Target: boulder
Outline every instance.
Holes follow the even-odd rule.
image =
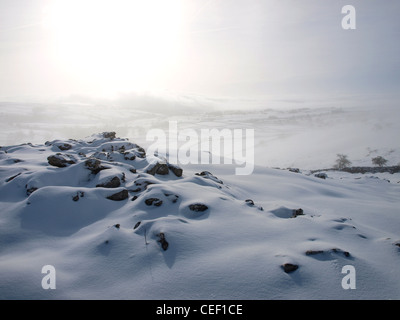
[[[286,263],[282,265],[282,267],[284,271],[284,272],[289,273],[296,271],[299,267],[298,265],[289,263]]]
[[[107,199],[115,201],[121,201],[127,199],[129,197],[128,190],[125,189],[121,191],[111,195],[107,197]]]
[[[157,235],[159,238],[158,242],[160,242],[162,248],[165,252],[168,249],[169,243],[166,241],[164,233],[160,233]]]
[[[60,154],[55,154],[57,155],[52,155],[47,158],[49,164],[53,166],[58,167],[60,168],[65,167],[69,164],[75,164],[75,161],[68,159],[64,156]]]
[[[328,177],[326,173],[321,172],[319,173],[314,174],[314,176],[322,179],[326,179]]]
[[[154,163],[156,164],[152,164],[147,168],[146,172],[149,174],[153,175],[157,174],[162,175],[166,175],[169,173],[169,169],[167,164],[165,163],[159,162]]]
[[[172,164],[168,164],[168,168],[178,177],[181,177],[183,173],[183,169],[179,167],[176,165]]]
[[[69,143],[66,143],[58,145],[58,148],[63,151],[68,150],[72,148],[72,145],[68,144]]]
[[[149,198],[145,200],[145,204],[148,206],[149,206],[153,205],[158,207],[162,205],[163,201],[157,198]]]
[[[90,170],[93,174],[96,174],[102,170],[106,169],[108,168],[101,165],[101,161],[95,158],[91,158],[87,160],[86,159],[85,164],[86,168]]]
[[[208,171],[203,171],[199,173],[195,173],[195,175],[203,177],[207,179],[209,179],[217,183],[222,184],[223,184],[223,181],[219,179],[211,173]]]
[[[110,139],[112,140],[116,138],[116,132],[103,132],[102,134],[104,138]]]
[[[121,185],[121,181],[120,180],[117,176],[114,176],[112,179],[107,182],[100,184],[96,185],[96,187],[111,188],[116,188],[120,186]]]
[[[197,203],[189,205],[189,209],[192,210],[190,211],[201,212],[205,211],[209,208],[205,205],[200,203]]]
[[[296,218],[297,216],[304,215],[303,209],[299,208],[300,209],[293,209],[293,211],[292,218]]]

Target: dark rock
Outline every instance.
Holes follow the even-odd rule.
[[[295,264],[287,263],[286,263],[282,265],[282,267],[284,271],[284,272],[289,273],[293,272],[299,268],[299,266]]]
[[[124,152],[124,159],[127,160],[132,161],[136,159],[136,155],[131,153],[132,152]]]
[[[203,177],[207,179],[209,179],[217,183],[222,184],[223,184],[223,181],[219,179],[211,173],[208,171],[203,171],[200,173],[195,173],[195,175]]]
[[[64,144],[58,145],[58,148],[63,151],[68,150],[72,148],[72,145],[65,143]]]
[[[181,177],[183,173],[183,169],[179,167],[176,165],[172,164],[168,164],[168,168],[178,177]]]
[[[198,203],[194,204],[189,205],[189,209],[192,211],[198,212],[202,212],[208,209],[208,207],[206,205]]]
[[[28,196],[37,190],[39,189],[36,187],[32,187],[28,189],[27,190],[26,192]]]
[[[136,169],[135,168],[131,168],[128,170],[132,173],[137,173]]]
[[[109,181],[105,183],[96,185],[96,187],[111,188],[116,188],[120,186],[121,184],[120,179],[116,176]]]
[[[294,209],[293,211],[292,218],[295,218],[300,215],[304,215],[303,211],[304,210],[300,208],[298,209]]]
[[[327,251],[321,250],[307,250],[305,253],[305,254],[311,256],[313,255],[326,254],[324,253],[328,254],[333,252],[334,253],[344,253],[342,254],[346,257],[350,257],[350,253],[348,251],[344,251],[340,249],[336,248],[333,248]]]
[[[331,249],[332,252],[337,253],[344,253],[342,254],[346,257],[349,257],[350,255],[350,253],[346,251],[343,251],[343,250],[336,248]]]
[[[115,224],[114,227],[118,229],[120,228],[120,224]]]
[[[169,198],[172,202],[172,203],[176,203],[178,201],[179,197],[178,195],[168,193],[164,193],[165,196]]]
[[[301,173],[300,172],[299,168],[289,168],[287,169],[291,172],[297,173]]]
[[[52,155],[47,158],[49,164],[60,168],[65,167],[69,164],[75,164],[75,161],[66,159],[65,157],[59,154],[55,154],[57,155]]]
[[[79,195],[77,194],[72,198],[73,202],[74,200],[75,202],[79,200]]]
[[[168,249],[169,243],[166,241],[164,233],[160,233],[157,235],[159,238],[158,242],[160,242],[162,248],[165,252]]]
[[[249,205],[253,206],[254,205],[254,201],[250,199],[246,199],[245,202]]]
[[[136,195],[132,197],[131,201],[134,201],[139,197]]]
[[[148,206],[149,206],[153,205],[158,207],[162,205],[163,201],[157,198],[149,198],[145,200],[145,204]]]
[[[136,229],[140,226],[141,222],[141,221],[140,221],[136,223],[133,229]]]
[[[308,255],[313,255],[322,254],[325,252],[322,250],[307,250],[305,254]]]
[[[314,174],[314,176],[322,179],[326,179],[328,177],[326,173],[321,172],[319,173]]]
[[[9,178],[4,181],[7,182],[8,182],[12,180],[18,176],[22,174],[20,173],[19,173],[11,177],[9,177]]]
[[[161,175],[167,175],[169,172],[168,164],[164,163],[157,162],[156,164],[150,165],[146,172],[152,175],[158,174]]]
[[[107,169],[107,167],[102,166],[100,160],[93,158],[91,158],[87,160],[86,159],[85,164],[86,168],[90,170],[93,174],[96,174],[102,170]]]
[[[121,201],[127,199],[129,197],[128,190],[125,189],[112,195],[107,197],[107,199],[115,201]]]
[[[103,132],[103,134],[102,134],[104,138],[107,138],[112,140],[116,138],[116,132]]]
[[[142,148],[143,147],[137,146],[136,151],[135,149],[136,155],[140,158],[144,158],[146,157],[146,153],[144,149]]]

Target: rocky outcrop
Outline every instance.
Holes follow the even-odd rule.
[[[121,191],[111,195],[107,197],[107,199],[115,201],[121,201],[127,199],[129,196],[128,190],[125,189]]]
[[[70,157],[59,154],[55,154],[57,155],[52,155],[47,158],[49,164],[53,166],[61,168],[66,167],[66,166],[71,164],[75,164],[76,162],[70,158]]]
[[[121,184],[121,180],[116,176],[115,175],[112,179],[106,182],[101,184],[97,184],[96,187],[111,188],[116,188],[120,186]]]

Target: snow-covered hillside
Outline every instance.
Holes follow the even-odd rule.
[[[105,132],[82,139],[63,139],[34,144],[29,143],[0,147],[0,299],[400,299],[399,263],[400,259],[400,213],[399,209],[400,177],[398,173],[390,175],[390,180],[376,175],[327,172],[326,180],[316,177],[308,171],[293,172],[257,164],[252,175],[235,176],[232,165],[188,165],[179,167],[171,164],[161,157],[146,154],[145,148],[125,138],[119,138],[112,132]],[[44,276],[41,272],[44,265],[53,265],[56,271],[56,289],[43,289],[41,283]],[[343,289],[343,266],[354,266],[356,289]]]

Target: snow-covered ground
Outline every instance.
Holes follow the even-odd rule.
[[[333,167],[337,153],[346,154],[355,166],[372,166],[371,158],[380,155],[388,160],[388,166],[400,163],[399,128],[399,111],[384,109],[378,114],[363,108],[260,109],[248,112],[238,110],[190,112],[175,114],[110,107],[66,105],[56,108],[43,105],[1,103],[2,120],[0,162],[0,299],[400,299],[399,263],[400,259],[400,173],[354,174],[327,170],[327,179],[316,178],[309,170]],[[180,130],[190,128],[198,131],[204,128],[255,129],[255,166],[252,175],[234,175],[236,165],[200,164],[181,165],[182,173],[163,159],[143,152],[151,143],[145,139],[150,128],[168,129],[168,121],[177,121]],[[53,265],[56,271],[56,289],[43,290],[41,269],[46,265]],[[356,289],[343,289],[343,266],[354,266]],[[288,167],[300,168],[300,173],[288,171]],[[116,137],[104,132],[116,131]]]

